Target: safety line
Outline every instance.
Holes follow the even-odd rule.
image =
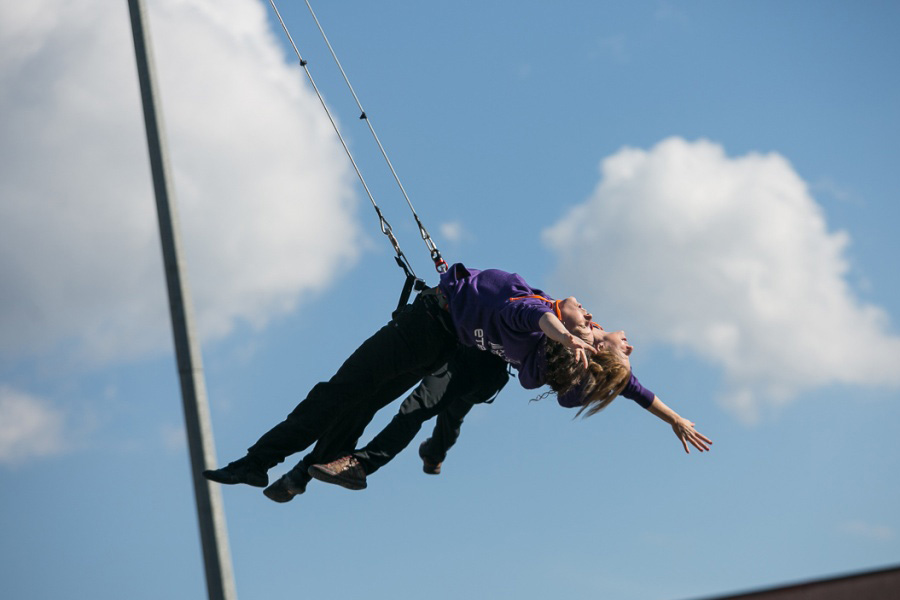
[[[360,113],[360,119],[365,121],[385,161],[409,207],[419,228],[420,233],[435,264],[435,268],[441,273],[447,270],[447,264],[442,258],[439,250],[421,221],[391,161],[374,128],[339,59],[312,7],[309,0],[306,0],[306,5],[346,84],[355,101]]]
[[[388,238],[397,254],[397,261],[407,274],[415,277],[415,273],[407,258],[401,249],[389,223],[384,216],[380,208],[377,204],[369,188],[326,103],[308,67],[308,63],[302,56],[273,0],[269,0],[282,28],[294,51],[302,67],[339,139],[343,148],[351,163],[379,219],[381,230]]]

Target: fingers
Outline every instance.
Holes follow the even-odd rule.
[[[589,351],[592,354],[596,354],[597,350],[594,346],[588,343],[584,340],[570,333],[568,338],[571,345],[570,348],[577,351],[579,349],[586,353]]]
[[[694,424],[692,421],[690,430],[691,440],[692,444],[696,447],[702,451],[708,451],[710,446],[712,445],[712,441],[707,437],[694,429]]]
[[[692,438],[689,440],[691,444],[701,452],[708,451],[710,447],[701,441]]]
[[[692,429],[690,430],[688,439],[692,445],[702,452],[709,451],[710,447],[709,447],[713,442],[698,432]]]
[[[676,433],[684,448],[687,454],[691,453],[688,444],[693,446],[701,452],[709,451],[712,444],[711,440],[699,432],[694,429],[694,423],[689,421],[685,421],[676,429]]]
[[[576,361],[581,362],[585,369],[587,369],[589,365],[589,360],[587,354],[584,349],[580,347],[576,349],[575,354]]]

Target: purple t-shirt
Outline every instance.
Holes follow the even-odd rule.
[[[533,389],[545,384],[542,361],[537,355],[543,335],[538,322],[544,313],[552,312],[552,299],[539,289],[531,287],[520,275],[494,269],[484,270],[470,269],[460,264],[455,264],[441,276],[439,287],[448,299],[450,312],[460,343],[494,353],[518,369],[520,384],[527,389]],[[527,297],[540,296],[545,299]]]
[[[544,313],[553,312],[552,304],[554,300],[539,289],[531,287],[520,275],[494,269],[484,270],[470,269],[458,263],[453,265],[441,276],[439,287],[448,299],[450,313],[459,341],[464,345],[477,347],[498,355],[517,369],[519,382],[525,389],[534,389],[546,384],[543,360],[538,351],[544,334],[540,328],[539,322]],[[633,374],[621,395],[634,400],[646,408],[652,403],[654,394],[642,386]],[[570,393],[558,398],[560,405],[568,407],[580,406],[583,400],[578,393]]]

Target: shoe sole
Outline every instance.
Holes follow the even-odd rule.
[[[360,482],[346,480],[338,475],[335,475],[321,468],[317,464],[309,468],[308,473],[310,476],[320,481],[337,485],[350,490],[361,490],[366,488],[368,484],[364,481]]]

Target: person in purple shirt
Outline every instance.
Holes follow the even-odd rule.
[[[411,305],[396,313],[392,320],[357,348],[328,382],[319,382],[286,418],[257,440],[245,456],[219,469],[203,471],[207,479],[225,484],[243,483],[259,487],[268,486],[268,470],[289,456],[308,447],[342,419],[354,419],[356,414],[373,413],[447,362],[459,344],[491,352],[517,369],[520,383],[529,390],[547,384],[558,395],[577,394],[588,415],[600,410],[630,383],[629,349],[623,336],[604,335],[597,343],[589,315],[573,297],[555,301],[516,274],[498,270],[478,271],[456,263],[442,276],[439,286],[422,292]],[[692,423],[678,419],[675,433],[700,449],[708,449],[708,439],[695,432]],[[364,471],[355,459],[349,456],[332,481],[338,483]]]
[[[437,403],[429,406],[411,404],[409,399],[403,403],[407,406],[364,448],[345,455],[329,463],[311,465],[307,476],[355,490],[367,487],[366,478],[389,461],[411,442],[423,422],[436,414],[439,418],[432,435],[419,446],[419,455],[423,462],[423,470],[429,474],[440,474],[447,453],[457,440],[464,417],[476,402],[470,400],[478,394],[461,397],[457,394],[448,394]],[[633,348],[627,341],[624,331],[607,332],[592,320],[592,315],[583,309],[575,298],[567,299],[575,307],[559,317],[569,331],[582,337],[597,349],[606,349],[614,355],[620,363],[630,370],[624,386],[618,394],[630,399],[671,425],[687,453],[691,444],[702,452],[709,449],[710,440],[695,430],[693,423],[681,417],[667,406],[651,391],[643,386],[630,369],[630,358]],[[579,414],[587,410],[586,417],[603,409],[615,396],[609,395],[606,402],[586,402],[588,397],[586,387],[588,379],[584,379],[580,384],[557,396],[558,403],[565,408],[579,408]],[[599,359],[592,355],[592,362]],[[280,488],[287,482],[280,482]]]

